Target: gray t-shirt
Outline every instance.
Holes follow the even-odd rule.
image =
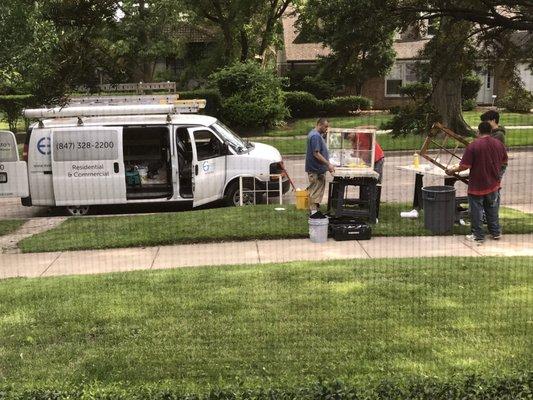
[[[326,143],[319,132],[315,128],[309,132],[307,140],[307,148],[305,166],[305,171],[309,173],[315,173],[322,174],[326,173],[328,169],[326,165],[322,164],[320,161],[315,158],[314,153],[315,151],[319,151],[324,158],[329,161],[329,154]]]

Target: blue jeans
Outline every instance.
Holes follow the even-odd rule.
[[[471,223],[471,230],[476,240],[484,240],[483,221],[483,214],[485,214],[488,228],[490,234],[496,236],[501,234],[501,228],[499,222],[500,191],[496,191],[482,196],[472,195],[468,195],[470,213]]]

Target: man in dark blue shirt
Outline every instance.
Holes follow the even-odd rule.
[[[315,129],[311,130],[308,135],[307,142],[307,148],[305,166],[305,171],[308,173],[309,183],[308,189],[309,193],[309,205],[311,218],[323,218],[324,216],[320,213],[319,209],[323,196],[326,182],[325,175],[327,171],[334,173],[334,167],[329,161],[329,154],[325,140],[329,126],[329,121],[325,118],[320,118],[317,122]]]

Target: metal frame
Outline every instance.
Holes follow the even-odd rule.
[[[258,204],[256,201],[257,193],[266,193],[267,200],[267,204],[269,204],[269,193],[272,192],[268,187],[268,182],[269,184],[271,178],[277,178],[278,180],[279,204],[282,205],[283,203],[283,174],[270,174],[265,186],[267,188],[263,190],[257,190],[256,185],[256,181],[255,177],[245,176],[239,176],[239,206],[243,206],[243,193],[253,193],[254,197],[254,205]],[[253,178],[253,190],[244,190],[243,183],[243,179],[247,178]]]
[[[375,162],[375,153],[376,133],[377,129],[369,128],[359,128],[361,129],[353,128],[328,128],[328,138],[330,133],[372,133],[372,146],[370,150],[371,152],[371,166],[367,167],[373,170]],[[341,135],[341,144],[343,139]],[[329,142],[328,147],[329,149]]]
[[[450,129],[437,122],[432,127],[427,137],[426,138],[420,151],[420,155],[428,161],[443,170],[446,170],[450,165],[451,160],[456,157],[460,162],[461,158],[456,153],[459,148],[459,144],[463,144],[466,148],[470,143],[465,138],[457,134]],[[449,137],[458,142],[455,147],[452,152],[444,146]],[[441,164],[438,160],[443,151],[451,156],[447,164],[445,165]],[[429,154],[430,146],[435,145],[438,149],[438,153],[436,157],[433,157]],[[453,176],[455,179],[460,180],[466,184],[468,184],[468,179],[454,172]],[[445,134],[441,143],[439,143],[436,138],[439,133]]]

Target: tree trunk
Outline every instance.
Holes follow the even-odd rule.
[[[363,81],[355,81],[355,85],[354,83],[356,94],[357,96],[361,96],[362,94],[362,90],[364,83]]]
[[[244,29],[243,28],[240,32],[240,33],[241,55],[240,60],[242,63],[246,62],[249,56],[249,47],[248,38],[246,33]]]
[[[223,34],[225,47],[224,52],[225,61],[229,63],[230,62],[232,61],[233,57],[233,36],[231,32],[231,28],[227,27],[222,27]]]
[[[444,125],[461,135],[467,135],[472,131],[463,118],[462,111],[461,89],[463,77],[471,69],[473,64],[472,55],[465,50],[467,45],[472,24],[465,22],[457,22],[449,18],[442,18],[439,31],[428,46],[430,50],[430,66],[433,90],[431,97],[431,103],[441,118]]]
[[[433,91],[431,99],[432,104],[440,115],[441,116],[443,125],[448,127],[455,132],[461,135],[466,135],[471,131],[468,125],[465,121],[462,115],[462,101],[461,96],[462,76],[457,77],[452,77],[442,78],[433,84]]]

